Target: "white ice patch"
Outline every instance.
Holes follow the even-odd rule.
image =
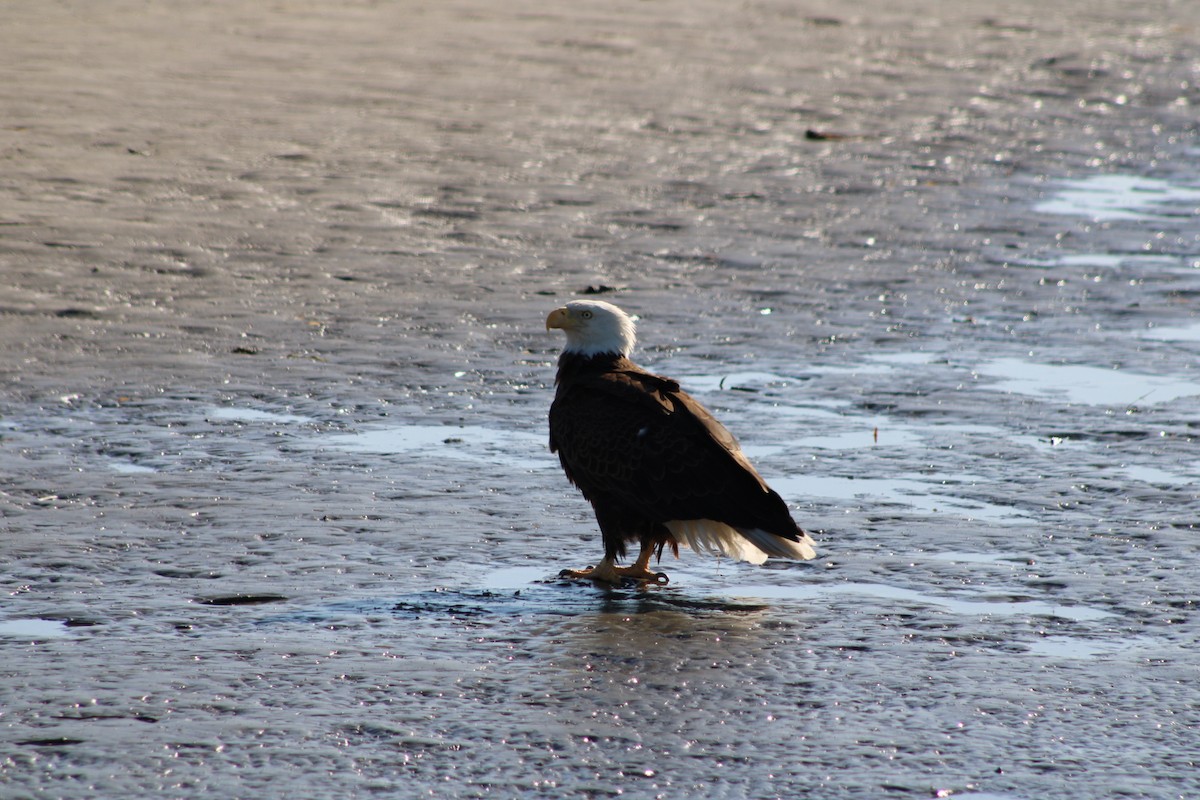
[[[815,554],[812,540],[805,534],[798,543],[758,529],[736,529],[723,523],[706,519],[694,520],[675,520],[664,523],[676,540],[699,554],[724,555],[731,558],[761,565],[770,556],[806,560],[814,558]]]

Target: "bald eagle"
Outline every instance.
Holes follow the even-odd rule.
[[[711,553],[760,564],[768,558],[814,559],[813,540],[794,522],[784,501],[771,489],[746,458],[733,435],[673,380],[643,370],[628,359],[635,343],[635,322],[615,304],[579,299],[549,313],[545,326],[563,330],[567,341],[558,363],[556,394],[549,411],[550,451],[557,453],[566,476],[593,506],[604,544],[604,558],[595,568],[563,571],[562,576],[618,583],[625,578],[666,584],[666,575],[649,570],[650,558],[668,546],[677,556],[680,543],[699,553]],[[617,566],[629,542],[639,542],[640,550],[633,566]]]

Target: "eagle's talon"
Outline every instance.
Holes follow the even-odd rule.
[[[643,586],[652,584],[665,587],[669,582],[669,577],[663,572],[651,573],[645,566],[649,551],[645,550],[637,563],[630,566],[619,566],[607,559],[595,566],[580,570],[563,569],[558,575],[559,579],[580,580],[589,580],[597,584],[603,584],[615,587],[632,584]]]

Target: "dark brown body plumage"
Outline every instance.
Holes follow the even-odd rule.
[[[557,453],[567,477],[592,504],[603,537],[606,559],[615,560],[624,555],[627,541],[675,549],[677,544],[664,523],[675,520],[709,519],[737,528],[755,528],[795,542],[803,535],[780,496],[769,488],[740,450],[734,437],[674,381],[648,373],[623,356],[612,354],[586,356],[566,351],[559,360],[556,395],[549,413],[550,450]]]

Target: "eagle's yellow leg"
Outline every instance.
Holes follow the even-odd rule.
[[[577,579],[585,579],[616,585],[627,579],[664,585],[670,581],[665,573],[649,571],[649,562],[656,548],[651,544],[643,542],[638,556],[633,565],[625,567],[616,565],[615,561],[606,558],[596,566],[581,570],[563,570],[559,576]]]

